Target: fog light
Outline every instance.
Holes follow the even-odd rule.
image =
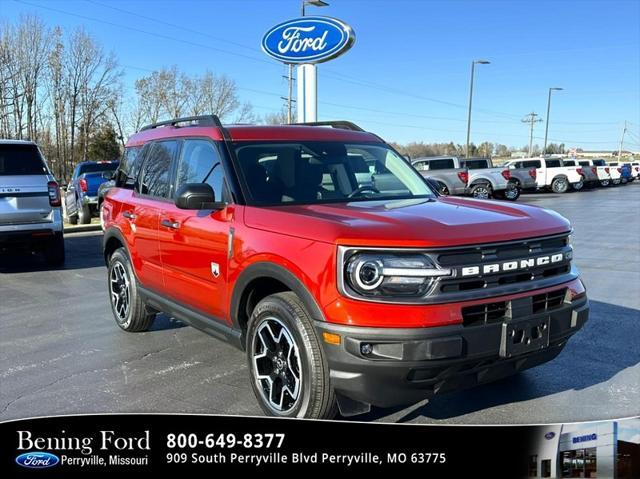
[[[363,343],[360,347],[361,354],[366,356],[371,354],[373,351],[373,346],[369,343]]]

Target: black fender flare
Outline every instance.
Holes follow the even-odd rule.
[[[106,264],[108,264],[108,258],[107,254],[108,252],[107,248],[110,243],[112,239],[117,239],[120,244],[124,247],[127,252],[127,255],[131,258],[128,248],[127,242],[124,237],[121,231],[117,228],[112,226],[108,228],[104,231],[102,246],[103,246],[103,256]]]
[[[239,316],[242,300],[247,287],[252,281],[261,278],[273,278],[286,286],[298,296],[302,301],[312,318],[316,320],[324,321],[324,317],[314,297],[307,289],[300,279],[287,269],[275,263],[265,261],[255,263],[247,267],[240,275],[236,281],[232,293],[230,307],[230,316],[233,323],[233,329],[242,330],[242,326],[239,321]]]

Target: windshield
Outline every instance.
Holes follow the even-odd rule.
[[[260,205],[303,204],[314,204],[353,201],[422,198],[434,198],[434,194],[425,181],[407,162],[387,146],[380,144],[347,144],[340,142],[301,141],[297,142],[262,142],[258,143],[240,142],[234,144],[243,179],[248,191],[250,203]]]

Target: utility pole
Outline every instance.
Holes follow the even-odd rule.
[[[618,157],[618,161],[620,161],[623,147],[624,138],[627,128],[627,121],[625,120],[623,128],[619,146]]]
[[[534,124],[542,121],[535,112],[530,112],[525,118],[521,120],[524,123],[529,123],[530,125],[529,145],[529,149],[528,153],[529,157],[532,157],[533,138]]]
[[[293,64],[288,64],[288,74],[282,78],[286,78],[288,82],[288,97],[280,97],[287,102],[287,120],[288,124],[293,123],[293,111],[292,104],[296,101],[293,97],[293,83],[295,80],[293,77]]]

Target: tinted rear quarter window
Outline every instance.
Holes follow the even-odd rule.
[[[42,157],[36,145],[34,145],[1,144],[0,147],[0,176],[21,175],[44,175],[48,173]]]

